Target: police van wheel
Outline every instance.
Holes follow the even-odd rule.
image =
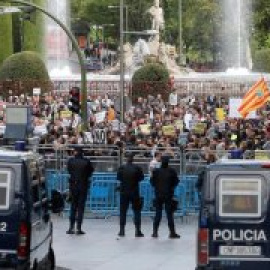
[[[46,270],[54,270],[55,268],[55,257],[54,252],[52,248],[51,247],[48,255]]]

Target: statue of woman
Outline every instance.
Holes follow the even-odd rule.
[[[159,4],[159,0],[154,0],[154,5],[150,7],[147,11],[151,16],[152,18],[152,30],[156,30],[159,34],[160,32],[160,31],[164,30],[164,25],[165,23],[163,10],[160,6]]]

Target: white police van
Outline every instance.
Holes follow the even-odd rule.
[[[243,270],[252,270],[256,269],[265,270],[270,269],[270,201],[269,197],[270,189],[270,162],[255,160],[222,160],[207,167],[204,173],[203,182],[201,189],[201,206],[198,230],[198,234],[197,265],[196,270],[230,270],[234,269]]]
[[[25,269],[37,270],[42,269],[51,270],[55,269],[55,260],[52,245],[52,224],[49,212],[49,204],[44,173],[44,163],[42,157],[35,153],[31,152],[22,152],[0,149],[0,269],[11,270],[27,270]]]

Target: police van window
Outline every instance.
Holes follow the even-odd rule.
[[[11,185],[11,173],[8,171],[0,171],[0,210],[5,210],[9,209],[9,201]]]
[[[263,180],[259,177],[255,176],[251,178],[247,178],[245,175],[245,178],[237,177],[220,177],[218,182],[219,184],[219,215],[226,217],[260,217],[262,212],[262,186]]]

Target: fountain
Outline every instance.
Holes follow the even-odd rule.
[[[158,60],[166,65],[172,74],[174,74],[175,86],[179,91],[194,92],[200,93],[206,90],[211,93],[225,90],[234,87],[238,91],[245,91],[263,75],[270,82],[270,75],[266,74],[249,72],[252,68],[252,63],[249,42],[251,23],[251,0],[222,0],[223,19],[222,30],[223,43],[224,45],[222,58],[224,61],[227,72],[200,73],[180,69],[168,52],[168,45],[160,41],[160,33],[165,27],[164,15],[159,0],[154,0],[154,5],[147,11],[150,15],[152,19],[152,30],[156,30],[150,36],[149,40],[139,40],[134,47],[128,43],[124,45],[125,71],[125,79],[127,86],[131,79],[133,72],[143,64],[144,60],[144,56],[149,57],[156,56]],[[68,89],[69,85],[80,81],[78,62],[76,57],[73,58],[70,53],[68,39],[64,32],[50,20],[47,24],[47,30],[48,65],[51,77],[55,84],[57,89],[65,90]],[[114,92],[119,91],[119,64],[109,70],[104,70],[103,74],[98,74],[88,73],[88,89],[92,91],[98,91],[101,89]],[[48,0],[48,9],[52,12],[66,24],[68,24],[69,12],[69,0]]]
[[[61,76],[68,76],[72,74],[70,63],[70,51],[69,40],[66,34],[61,27],[57,25],[54,21],[48,18],[46,21],[46,32],[47,64],[49,72],[52,77]],[[58,1],[51,0],[47,0],[48,5],[47,8],[49,12],[56,16],[63,23],[66,25],[69,25],[70,11],[70,5],[69,0],[56,0]]]
[[[237,74],[241,75],[248,74],[248,70],[252,70],[252,62],[250,49],[249,42],[250,35],[251,7],[251,0],[222,0],[222,8],[223,12],[222,17],[223,18],[222,25],[222,34],[223,54],[224,64],[228,71],[229,74]]]

